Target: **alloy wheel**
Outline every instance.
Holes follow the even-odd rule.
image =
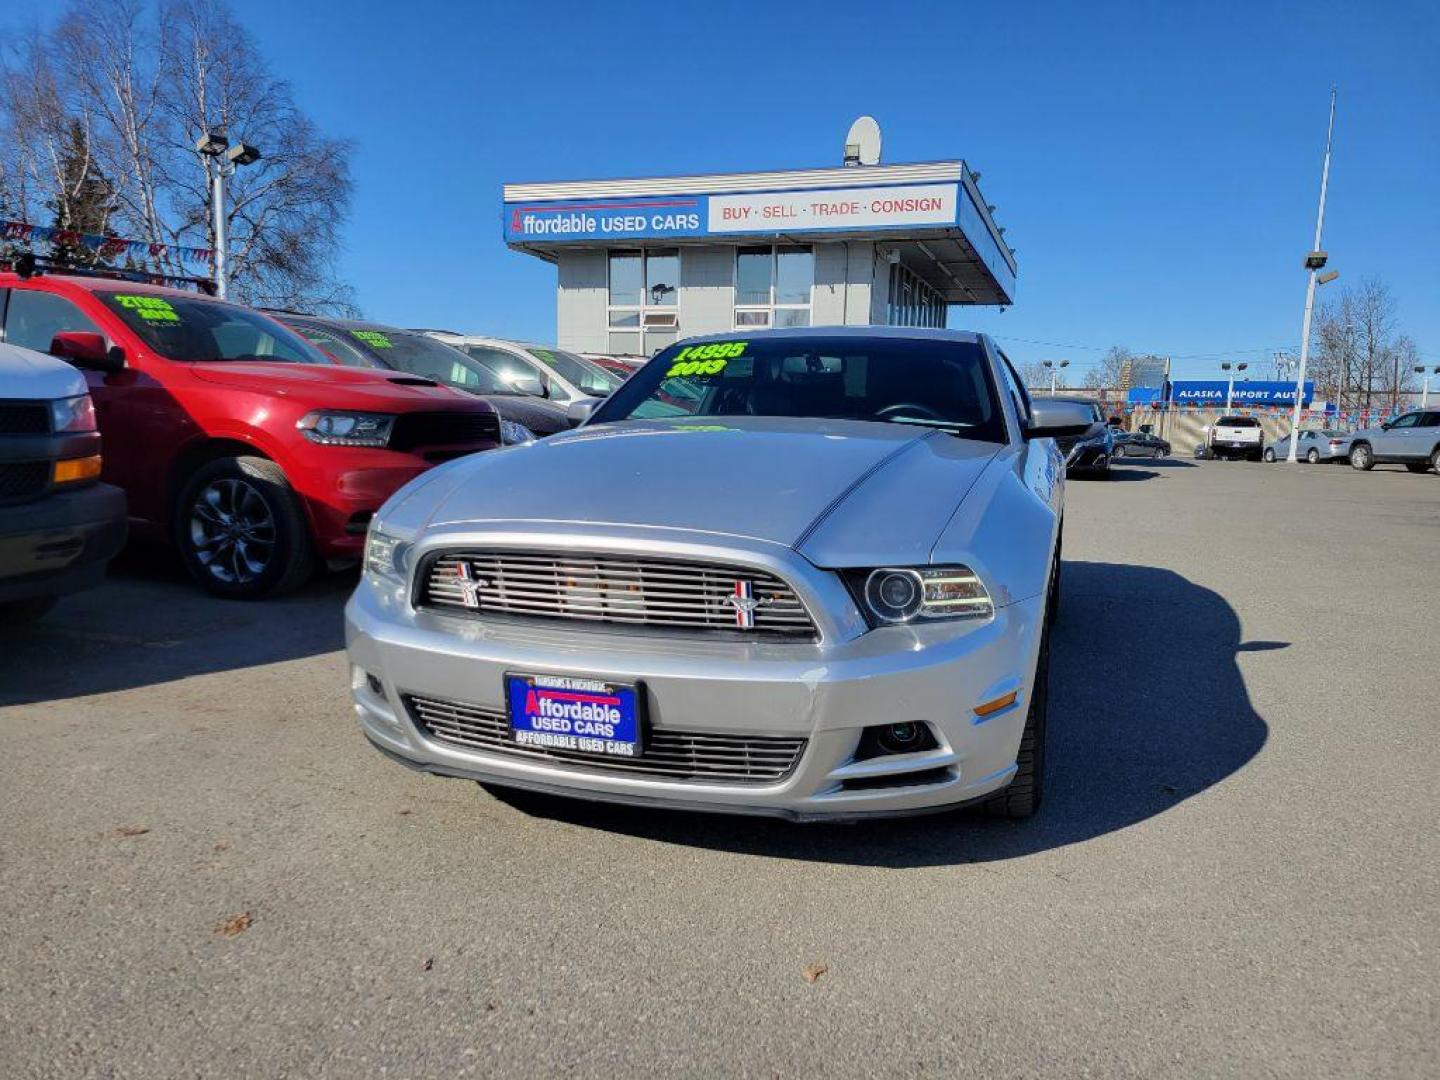
[[[222,478],[213,481],[198,492],[190,510],[189,534],[198,562],[219,581],[229,584],[245,584],[255,581],[269,566],[275,552],[277,533],[275,520],[270,507],[258,489],[244,479]]]

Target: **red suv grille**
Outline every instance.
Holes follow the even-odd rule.
[[[399,415],[396,419],[389,443],[389,449],[407,452],[423,447],[428,447],[496,443],[500,441],[499,418],[494,412],[413,412]]]

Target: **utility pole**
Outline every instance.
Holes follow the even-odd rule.
[[[1304,262],[1308,271],[1308,280],[1302,328],[1302,337],[1291,430],[1286,461],[1296,463],[1302,403],[1307,367],[1314,299],[1317,286],[1317,276],[1328,260],[1321,247],[1322,233],[1332,147],[1336,100],[1336,88],[1332,86],[1325,153],[1323,161],[1319,201],[1313,248]]]

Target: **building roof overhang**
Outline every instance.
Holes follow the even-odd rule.
[[[839,242],[859,240],[880,243],[939,291],[949,304],[1012,304],[1018,265],[965,162],[958,161],[779,171],[504,185],[503,229],[507,246],[554,262],[564,250],[664,245]]]

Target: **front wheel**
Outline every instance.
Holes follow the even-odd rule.
[[[1320,460],[1320,455],[1317,449],[1312,448],[1306,455],[1306,461],[1310,464],[1318,464]]]
[[[1161,448],[1158,447],[1153,450],[1152,457],[1157,460],[1162,458],[1166,455]]]
[[[1275,452],[1273,448],[1267,448],[1264,452],[1264,460],[1268,463],[1274,463],[1276,460]]]
[[[1030,696],[1030,703],[1017,757],[1017,770],[1009,785],[986,799],[981,807],[988,816],[1019,820],[1034,816],[1042,803],[1049,676],[1049,628],[1044,631]]]
[[[184,564],[199,584],[213,594],[232,599],[252,600],[289,593],[304,584],[314,571],[315,559],[308,527],[297,497],[280,467],[268,459],[248,456],[216,459],[199,469],[185,486],[175,507],[175,536]]]
[[[1357,444],[1350,449],[1349,460],[1352,468],[1362,471],[1370,471],[1374,465],[1374,457],[1370,447],[1366,444]]]

